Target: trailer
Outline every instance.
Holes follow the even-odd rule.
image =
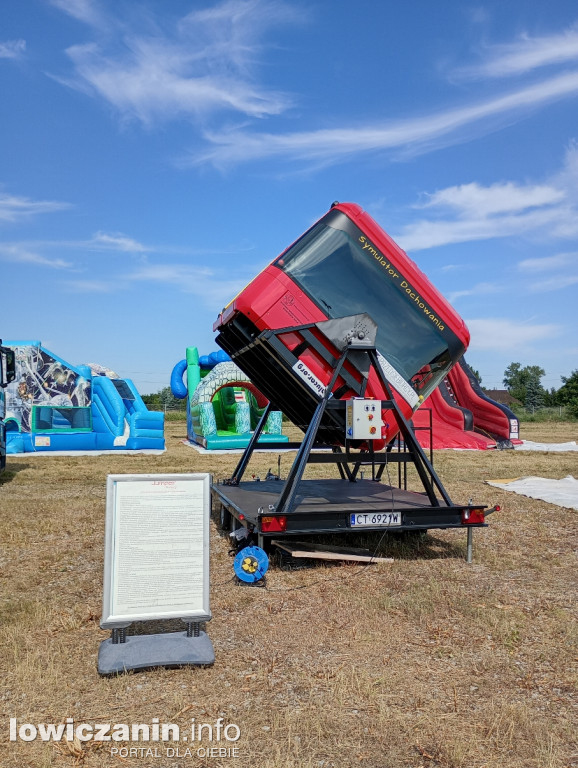
[[[275,540],[309,534],[384,531],[424,531],[434,528],[467,528],[469,554],[473,527],[485,527],[486,505],[453,503],[415,436],[410,417],[462,356],[469,342],[469,333],[462,319],[417,267],[369,215],[356,205],[336,203],[320,220],[264,270],[224,309],[215,324],[218,343],[271,402],[231,477],[213,484],[212,492],[225,527],[231,520],[251,530],[265,549]],[[287,478],[248,483],[242,479],[269,411],[273,408],[280,410],[305,433]],[[308,463],[335,465],[338,477],[304,481],[303,474]],[[419,489],[407,488],[408,465],[415,467]],[[391,482],[391,468],[397,468],[397,483]]]

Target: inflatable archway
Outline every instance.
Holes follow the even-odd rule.
[[[221,351],[200,358],[196,347],[187,348],[187,358],[176,364],[171,374],[171,389],[175,397],[187,398],[187,430],[189,440],[201,445],[209,450],[238,448],[245,447],[268,401],[243,372]],[[277,411],[270,414],[258,443],[287,442],[288,438],[282,434],[282,413]],[[187,384],[182,380],[185,375]]]
[[[267,405],[268,401],[243,372],[232,362],[223,362],[216,365],[201,382],[195,391],[191,400],[192,405],[203,402],[211,402],[216,393],[225,387],[236,387],[244,389],[252,393],[256,400],[258,407],[262,409]]]

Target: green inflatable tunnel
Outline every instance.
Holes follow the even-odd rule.
[[[173,394],[178,397],[183,397],[184,387],[179,384],[186,372],[187,422],[187,432],[189,440],[209,450],[234,449],[246,447],[268,401],[243,372],[221,351],[200,358],[196,347],[189,347],[186,352],[186,359],[174,367],[171,383]],[[288,437],[282,434],[282,412],[272,410],[259,440],[259,445],[270,443],[288,442]]]

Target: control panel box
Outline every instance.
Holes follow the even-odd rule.
[[[380,400],[360,398],[352,398],[346,402],[346,438],[356,440],[366,440],[381,439],[381,428],[383,424],[381,417],[382,404]]]

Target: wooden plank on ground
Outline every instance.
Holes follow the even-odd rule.
[[[272,540],[272,544],[285,551],[295,558],[307,558],[329,560],[343,560],[359,562],[387,562],[389,563],[394,562],[393,558],[375,557],[368,549],[358,548],[349,548],[336,546],[316,544],[305,542],[290,542],[276,540]]]

